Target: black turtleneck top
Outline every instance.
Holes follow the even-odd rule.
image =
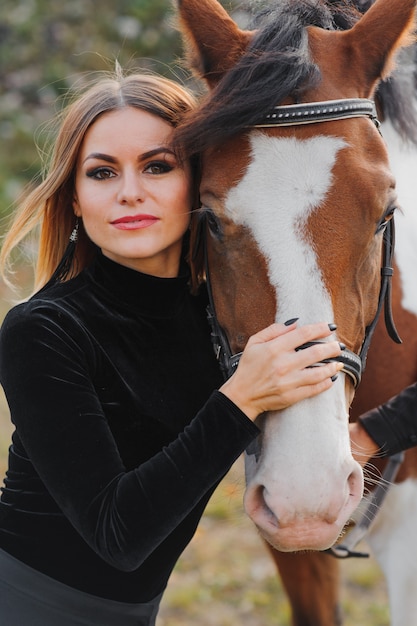
[[[124,602],[147,602],[163,591],[177,559],[193,535],[210,495],[236,458],[258,434],[258,428],[218,390],[222,381],[212,349],[205,315],[206,295],[192,296],[188,288],[188,274],[172,279],[158,279],[119,265],[99,254],[92,266],[68,282],[47,286],[25,303],[14,307],[7,315],[0,333],[0,379],[4,388],[15,428],[9,455],[9,465],[0,505],[0,547],[26,564],[70,586],[98,596]]]

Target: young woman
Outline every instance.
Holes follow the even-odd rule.
[[[273,325],[250,339],[234,376],[223,385],[213,352],[205,314],[206,298],[203,288],[197,296],[191,295],[184,237],[189,227],[194,197],[192,164],[180,160],[171,145],[174,129],[195,102],[190,94],[174,82],[151,76],[135,75],[100,81],[70,105],[62,119],[46,178],[26,197],[1,250],[3,266],[16,244],[37,225],[41,224],[35,295],[9,312],[0,332],[0,374],[15,429],[0,507],[0,616],[7,626],[154,625],[161,596],[177,559],[193,535],[211,493],[238,456],[259,433],[254,421],[262,411],[279,409],[330,388],[340,366],[333,362],[319,368],[306,367],[314,362],[340,354],[340,345],[332,340],[296,353],[296,346],[331,334],[328,322],[297,328],[295,323]]]

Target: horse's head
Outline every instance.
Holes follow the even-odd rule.
[[[383,233],[396,207],[395,186],[384,143],[373,120],[364,112],[357,117],[284,126],[272,124],[280,114],[293,116],[294,108],[282,111],[275,106],[372,97],[379,80],[389,72],[396,50],[405,43],[413,27],[416,0],[379,0],[363,17],[313,0],[284,0],[263,15],[253,31],[241,31],[216,0],[178,0],[180,21],[192,65],[210,86],[206,100],[179,135],[189,153],[202,150],[201,212],[208,218],[207,255],[216,314],[234,353],[242,350],[249,336],[272,322],[298,317],[300,324],[322,320],[337,322],[337,338],[356,354],[360,352],[368,327],[375,317],[379,297]],[[351,455],[348,431],[348,410],[354,391],[350,376],[341,375],[331,390],[279,413],[263,415],[259,420],[262,432],[257,445],[248,451],[245,508],[266,539],[279,550],[324,549],[334,543],[362,496],[363,474]],[[301,109],[306,121],[310,114]]]

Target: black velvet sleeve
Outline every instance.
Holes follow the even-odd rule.
[[[126,471],[102,408],[93,382],[97,365],[93,341],[80,326],[60,313],[27,304],[17,307],[6,317],[0,336],[0,376],[10,408],[12,420],[28,455],[45,486],[65,515],[87,543],[108,563],[124,572],[136,569],[188,514],[196,504],[222,477],[245,448],[258,434],[258,429],[241,411],[220,392],[215,391],[206,404],[178,437],[149,460],[133,470]]]
[[[417,383],[414,383],[392,398],[385,403],[362,415],[359,419],[363,427],[376,443],[380,446],[382,453],[386,456],[391,455],[417,445]]]

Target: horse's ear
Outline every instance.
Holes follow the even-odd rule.
[[[215,0],[175,0],[179,13],[179,27],[182,34],[188,58],[189,65],[200,77],[205,79],[209,87],[213,87],[230,68],[234,65],[244,52],[252,36],[251,32],[240,30],[221,5]]]
[[[368,86],[371,95],[378,82],[389,75],[393,70],[396,55],[400,48],[415,42],[416,14],[416,0],[377,0],[353,28],[344,32],[343,36],[352,56],[355,61],[350,67],[356,72],[363,75],[364,85]]]

